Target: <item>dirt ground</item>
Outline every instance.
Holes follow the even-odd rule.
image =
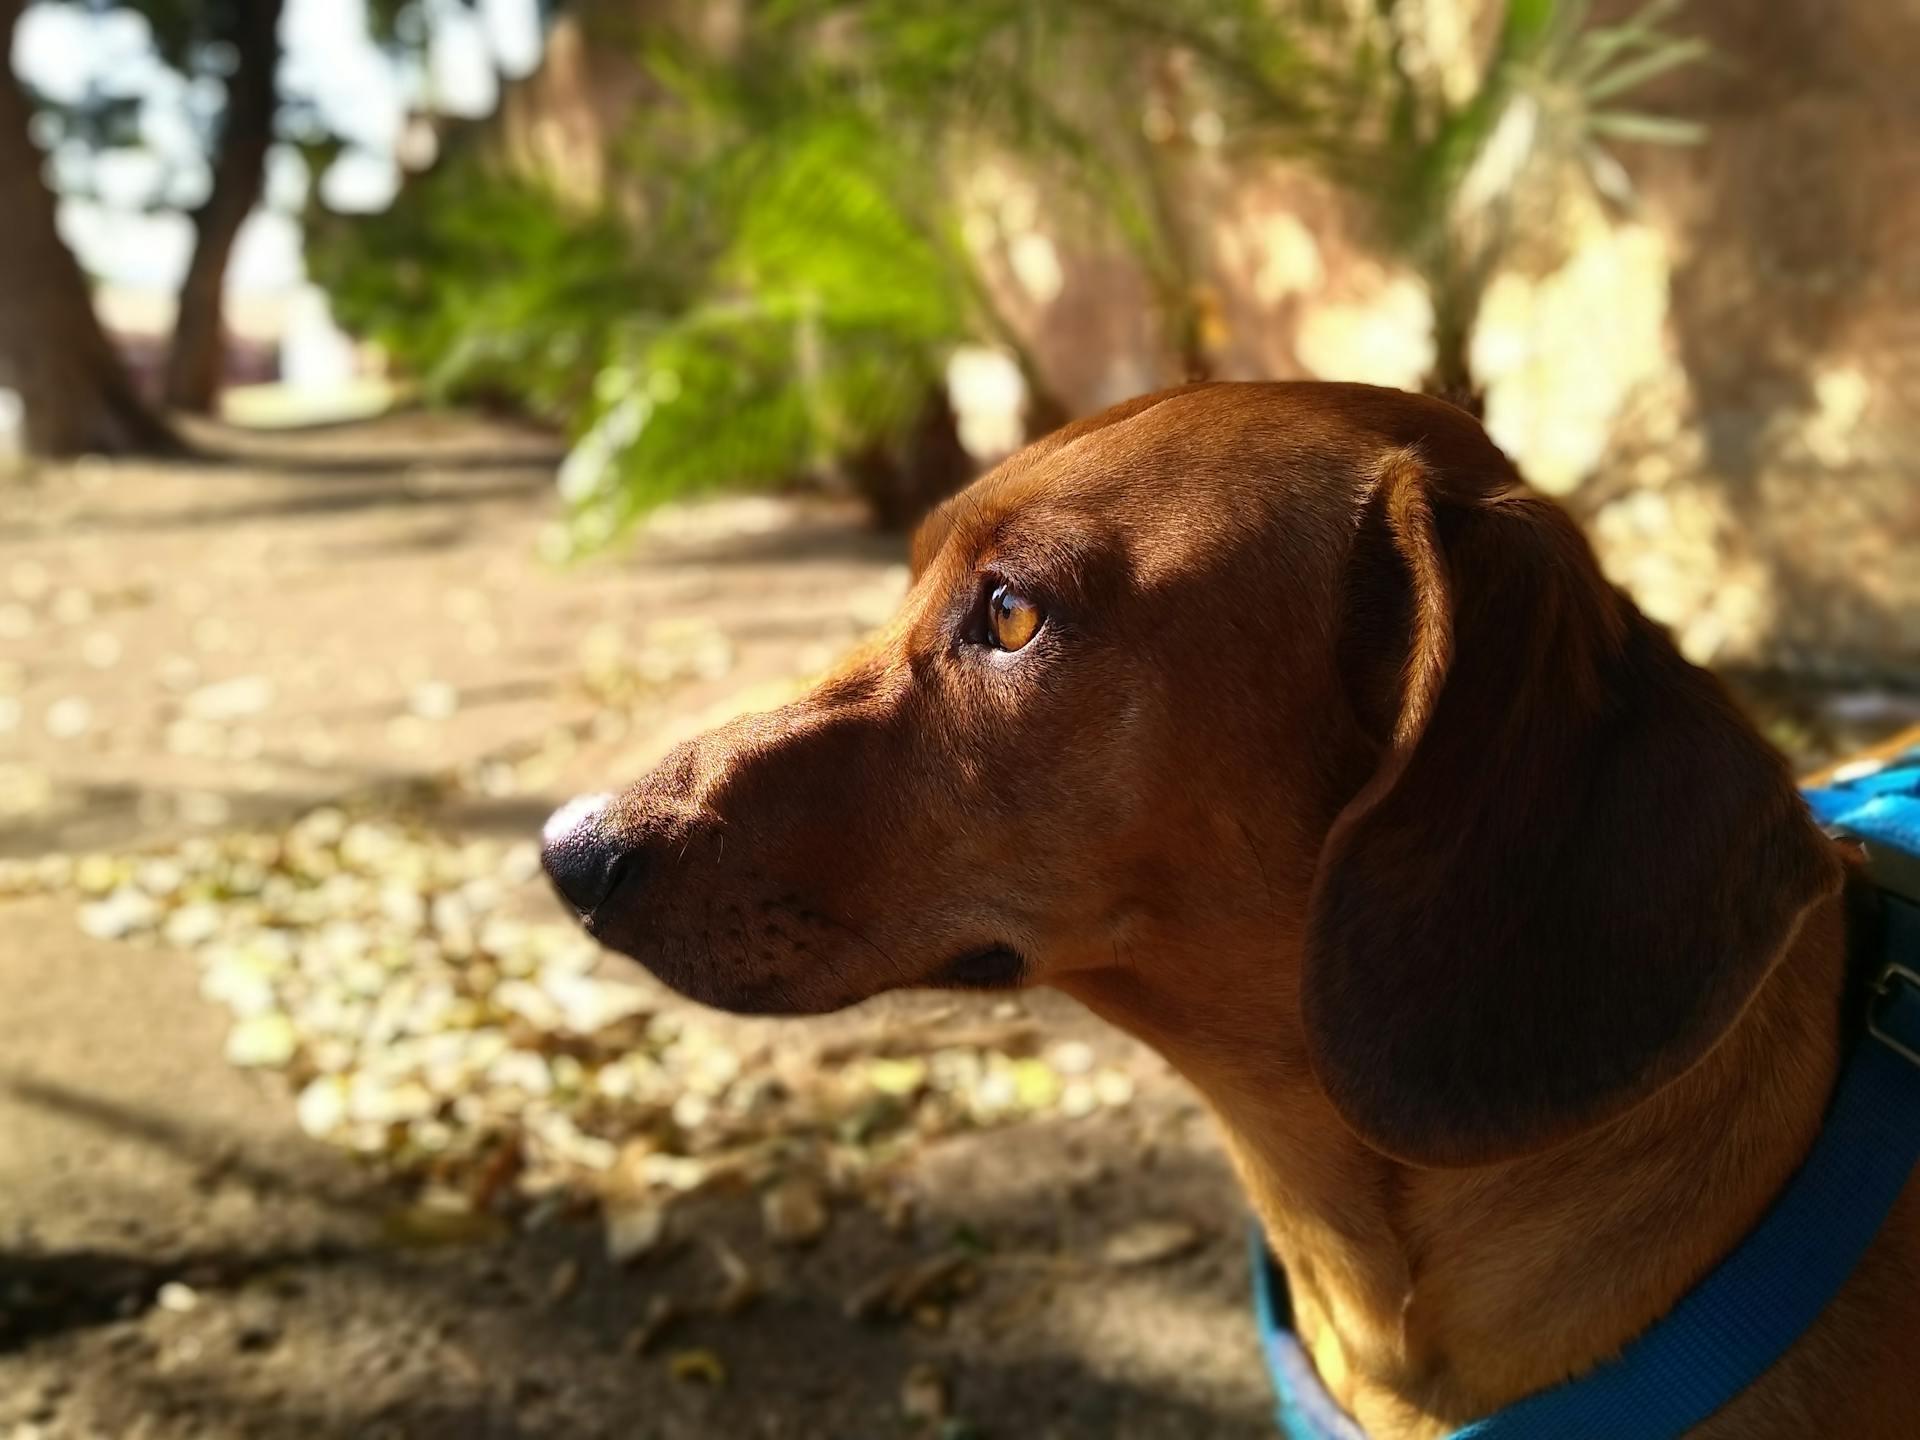
[[[727,1022],[731,1044],[810,1053],[907,1027],[1026,1026],[1131,1077],[1127,1103],[928,1140],[896,1177],[908,1203],[892,1219],[836,1198],[824,1236],[808,1247],[774,1245],[753,1191],[713,1187],[679,1206],[668,1241],[633,1265],[612,1264],[595,1218],[540,1210],[505,1229],[425,1235],[404,1225],[413,1188],[301,1131],[288,1079],[226,1062],[227,1012],[202,997],[191,955],[86,933],[78,894],[56,885],[0,899],[0,1440],[215,1440],[268,1437],[1221,1436],[1269,1435],[1268,1399],[1247,1309],[1242,1206],[1198,1105],[1158,1061],[1051,996],[1008,1007],[904,996],[814,1023]],[[345,795],[405,806],[447,837],[527,840],[559,799],[635,773],[676,738],[728,712],[773,700],[884,616],[906,584],[899,546],[826,501],[734,501],[665,517],[633,551],[572,569],[544,563],[536,540],[550,517],[554,457],[539,436],[417,419],[240,444],[229,463],[184,467],[93,463],[0,485],[0,857],[120,851],[282,820]],[[856,1318],[852,1297],[958,1251],[970,1285],[896,1318]],[[729,1263],[752,1270],[752,1303],[713,1305]],[[535,880],[513,899],[532,916],[557,913]]]
[[[523,859],[495,903],[513,935],[564,919],[526,857],[543,818],[561,799],[635,776],[676,740],[729,714],[777,702],[890,613],[907,583],[901,545],[824,499],[730,499],[661,515],[631,549],[569,568],[543,558],[556,458],[546,439],[484,423],[413,417],[276,438],[209,437],[224,459],[186,466],[86,463],[0,483],[0,1440],[358,1440],[362,1437],[1226,1437],[1272,1433],[1248,1305],[1242,1204],[1199,1105],[1162,1063],[1055,996],[996,1002],[896,996],[823,1021],[772,1023],[699,1016],[654,986],[644,1005],[756,1075],[831,1081],[945,1048],[1038,1084],[1047,1098],[984,1124],[934,1125],[887,1163],[883,1204],[864,1180],[828,1183],[823,1235],[798,1245],[769,1222],[765,1183],[701,1184],[673,1203],[664,1239],[615,1264],[602,1215],[554,1193],[460,1223],[421,1223],[421,1172],[319,1141],[297,1058],[235,1068],[238,1002],[213,982],[207,910],[168,899],[197,835],[232,844],[342,802],[413,825],[437,863],[489,845]],[[1773,682],[1758,695],[1773,734],[1806,764],[1914,718],[1901,696],[1817,696]],[[422,897],[401,895],[399,908],[423,936]]]

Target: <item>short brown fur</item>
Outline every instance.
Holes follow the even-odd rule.
[[[693,997],[732,1008],[794,1012],[835,1008],[891,988],[993,978],[1057,986],[1165,1054],[1207,1099],[1289,1279],[1303,1336],[1329,1388],[1377,1440],[1423,1440],[1602,1361],[1661,1315],[1750,1228],[1810,1146],[1838,1069],[1845,944],[1841,859],[1810,823],[1783,764],[1706,676],[1607,584],[1571,520],[1525,488],[1472,419],[1435,401],[1358,385],[1205,385],[1143,398],[1045,438],[942,508],[915,543],[916,583],[895,626],[800,702],[698,738],[614,801],[608,820],[638,860],[589,925]],[[1920,1204],[1911,1188],[1850,1283],[1788,1356],[1697,1433],[1712,1437],[1905,1436],[1920,1422],[1920,1376],[1904,1349],[1920,1323]],[[985,587],[1005,580],[1047,614],[1033,642],[1012,656],[979,645],[973,622]]]

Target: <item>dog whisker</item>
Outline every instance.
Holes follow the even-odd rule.
[[[818,917],[822,924],[842,931],[851,936],[883,959],[894,972],[903,987],[911,986],[915,981],[892,953],[874,942],[861,930],[850,923],[828,915]],[[838,979],[845,983],[845,978],[836,964],[833,968]]]
[[[1254,861],[1256,870],[1260,876],[1267,899],[1269,908],[1277,911],[1279,907],[1276,899],[1272,882],[1262,855],[1250,829],[1239,815],[1234,815],[1234,820]]]

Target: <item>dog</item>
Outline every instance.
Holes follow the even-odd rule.
[[[899,987],[1056,987],[1165,1055],[1209,1103],[1290,1292],[1298,1335],[1329,1394],[1376,1440],[1428,1440],[1601,1363],[1662,1316],[1754,1226],[1817,1136],[1844,1050],[1849,863],[1807,815],[1788,768],[1721,689],[1608,582],[1569,515],[1532,492],[1472,417],[1437,400],[1357,384],[1206,383],[1138,398],[1040,439],[940,507],[914,539],[912,587],[895,622],[802,699],[685,743],[629,789],[569,806],[548,826],[546,865],[593,934],[691,998],[731,1011],[826,1012]],[[1920,1203],[1910,1183],[1854,1276],[1785,1357],[1693,1434],[1717,1438],[1920,1435]]]

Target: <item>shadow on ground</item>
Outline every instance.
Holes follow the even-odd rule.
[[[597,1225],[567,1219],[499,1243],[429,1247],[395,1244],[382,1220],[406,1198],[362,1174],[325,1196],[311,1192],[311,1156],[238,1155],[231,1141],[164,1112],[103,1101],[80,1090],[9,1079],[9,1097],[204,1168],[206,1202],[239,1218],[289,1201],[329,1212],[338,1229],[303,1243],[252,1240],[243,1222],[221,1244],[9,1247],[1,1251],[0,1422],[35,1423],[42,1434],[439,1440],[504,1437],[892,1436],[917,1433],[901,1412],[901,1387],[914,1367],[931,1367],[951,1390],[952,1415],[980,1436],[1135,1437],[1251,1436],[1269,1433],[1246,1299],[1233,1191],[1202,1127],[1162,1127],[1182,1138],[1139,1174],[1113,1174],[1092,1157],[1115,1149],[1096,1121],[953,1139],[930,1154],[915,1175],[921,1201],[911,1230],[895,1236],[858,1205],[841,1206],[826,1239],[810,1251],[775,1250],[762,1235],[753,1195],[704,1194],[684,1207],[667,1250],[628,1270],[604,1259]],[[980,1286],[935,1317],[875,1323],[848,1318],[846,1300],[880,1273],[951,1249],[966,1245]],[[1100,1236],[1138,1213],[1208,1215],[1195,1249],[1152,1268],[1112,1269],[1097,1263]],[[734,1316],[711,1314],[719,1245],[747,1260],[763,1286],[758,1299]],[[720,1385],[675,1381],[669,1356],[708,1351],[726,1371]],[[631,1337],[663,1296],[683,1315],[642,1355]],[[131,1215],[152,1198],[130,1190],[110,1205]]]

